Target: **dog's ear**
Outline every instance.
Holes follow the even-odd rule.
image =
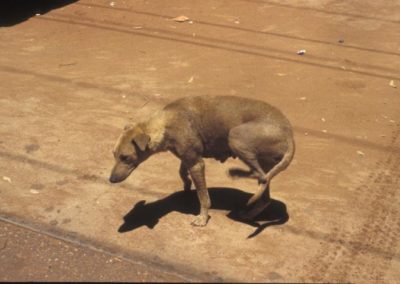
[[[133,128],[133,124],[126,124],[124,127],[124,131],[128,130],[132,128]]]
[[[146,147],[147,147],[148,143],[150,140],[150,136],[144,133],[141,133],[133,137],[133,142],[138,146],[141,151],[145,151]]]

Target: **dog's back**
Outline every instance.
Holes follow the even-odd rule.
[[[268,120],[270,119],[274,120],[276,119],[280,120],[285,117],[278,109],[262,101],[240,97],[232,96],[196,96],[194,97],[188,97],[176,100],[165,107],[164,109],[168,111],[184,112],[193,119],[194,118],[201,119],[201,124],[206,124],[210,123],[214,125],[216,120],[227,123],[229,128],[231,128],[237,125],[251,120],[262,119]],[[288,122],[285,118],[284,122]]]
[[[271,127],[279,128],[291,137],[291,127],[289,122],[283,114],[276,108],[264,102],[251,99],[233,96],[198,96],[183,98],[175,101],[165,107],[163,111],[172,114],[171,128],[175,128],[178,123],[182,128],[176,130],[181,135],[197,135],[202,142],[204,157],[213,157],[219,160],[223,161],[232,154],[228,144],[228,137],[231,129],[248,122],[255,121],[259,122],[265,125],[271,125]],[[186,129],[184,121],[190,123]],[[173,133],[174,137],[178,133]]]

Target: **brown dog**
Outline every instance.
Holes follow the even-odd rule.
[[[206,185],[203,158],[214,158],[222,162],[226,161],[230,157],[239,158],[249,167],[250,171],[234,169],[230,171],[231,175],[245,176],[258,178],[260,185],[260,189],[248,202],[249,209],[241,216],[246,219],[252,219],[268,206],[270,201],[269,190],[269,185],[272,178],[287,167],[293,158],[295,147],[293,137],[292,128],[289,122],[279,110],[262,101],[232,96],[211,97],[210,95],[179,99],[169,104],[146,121],[126,128],[119,138],[114,149],[114,155],[116,162],[110,177],[110,182],[115,183],[125,180],[138,165],[157,152],[170,151],[181,160],[180,176],[183,181],[185,190],[190,190],[192,178],[196,188],[201,207],[200,213],[191,224],[198,226],[205,226],[208,220],[208,210],[211,204]]]

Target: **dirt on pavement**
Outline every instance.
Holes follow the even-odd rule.
[[[167,271],[190,281],[303,282],[374,282],[397,283],[400,278],[400,214],[399,210],[400,146],[400,2],[309,0],[287,1],[268,0],[140,1],[65,1],[38,1],[39,7],[32,6],[0,21],[0,158],[0,218],[18,223],[96,248],[148,265],[162,274]],[[282,109],[295,128],[296,154],[291,166],[272,181],[271,192],[274,202],[258,219],[256,224],[246,224],[237,220],[232,213],[258,189],[256,182],[249,180],[232,180],[225,175],[228,167],[242,165],[238,160],[229,160],[224,164],[211,160],[206,160],[206,175],[212,202],[210,223],[202,229],[189,225],[199,208],[195,194],[184,196],[178,173],[179,161],[167,152],[150,158],[122,184],[109,185],[108,177],[113,161],[111,150],[124,125],[144,119],[175,98],[202,95],[235,95],[264,100]],[[23,279],[17,263],[10,270],[15,269],[15,279]],[[172,19],[183,14],[188,21],[177,22]],[[297,55],[298,50],[306,50],[304,55]]]

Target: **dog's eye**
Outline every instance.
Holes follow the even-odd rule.
[[[119,159],[123,162],[126,163],[131,163],[132,161],[131,157],[126,155],[120,155]]]

